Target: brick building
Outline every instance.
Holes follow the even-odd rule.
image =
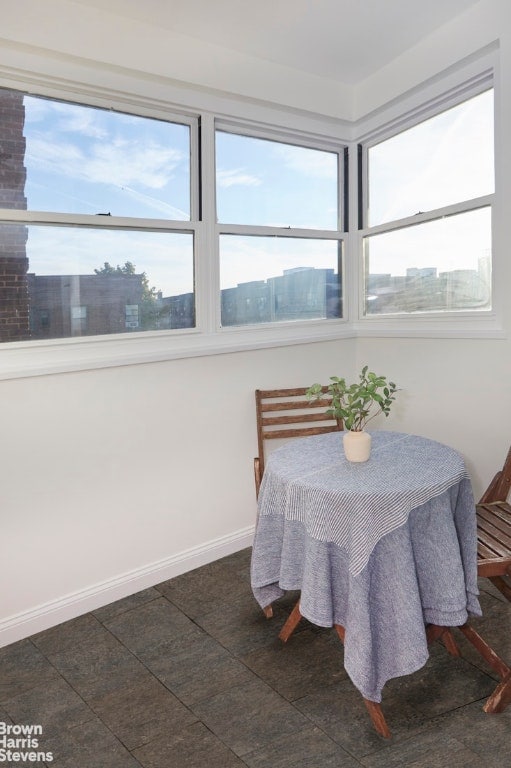
[[[65,338],[75,336],[109,334],[143,330],[148,320],[144,312],[146,305],[143,294],[143,275],[39,275],[28,273],[28,284],[30,299],[30,315],[31,337],[35,339]]]
[[[30,338],[28,285],[27,281],[28,261],[26,255],[27,228],[23,225],[15,224],[2,224],[0,242],[0,341],[14,341]],[[25,139],[23,133],[25,114],[23,94],[0,89],[0,121],[2,125],[2,133],[0,141],[0,208],[27,209],[25,193],[26,170],[24,165],[25,155]]]

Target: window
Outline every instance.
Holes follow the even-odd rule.
[[[365,217],[366,223],[363,232],[364,282],[364,312],[366,316],[428,312],[491,310],[491,210],[494,188],[493,135],[493,89],[487,89],[471,98],[378,143],[370,144],[365,147],[367,188]]]
[[[139,304],[127,304],[125,308],[126,328],[135,329],[139,328]]]
[[[216,132],[216,197],[218,225],[221,298],[221,323],[224,327],[276,322],[338,318],[342,316],[342,234],[340,226],[340,149],[320,149],[220,130]]]
[[[93,106],[57,99],[0,87],[0,342],[16,342],[3,345],[4,372],[71,370],[224,351],[352,336],[358,333],[459,332],[498,330],[498,295],[492,298],[492,210],[494,201],[493,94],[488,67],[483,75],[472,74],[454,96],[444,94],[403,117],[397,103],[389,106],[397,120],[366,134],[359,151],[359,189],[347,169],[356,166],[356,143],[348,147],[339,137],[340,125],[292,113],[275,128],[269,124],[273,112],[236,103],[232,116],[215,116],[214,109],[195,110],[196,94],[183,111],[165,104],[163,89],[146,96],[99,90]],[[362,322],[347,323],[346,289],[352,306],[360,303]],[[33,342],[29,355],[18,355],[19,342]],[[52,94],[70,86],[48,81]],[[376,112],[357,126],[375,125]],[[359,230],[355,230],[357,190],[359,194]],[[248,111],[258,122],[243,120]]]
[[[30,339],[64,338],[78,334],[69,324],[70,309],[79,305],[88,307],[87,323],[82,323],[80,335],[97,335],[190,327],[194,324],[193,295],[193,235],[188,233],[144,230],[125,230],[77,226],[71,227],[30,225],[10,225],[11,233],[19,231],[17,238],[26,240],[24,256],[31,270],[25,275],[30,319],[38,316],[42,308],[51,310],[50,319],[44,327],[31,321]],[[176,315],[177,302],[185,296],[190,298],[186,316]],[[126,305],[138,307],[137,325],[127,316]],[[135,263],[144,265],[144,272],[136,268]],[[151,286],[148,275],[158,282]]]
[[[0,141],[7,158],[0,168],[0,267],[5,279],[0,288],[0,341],[12,341],[45,339],[190,328],[195,326],[194,265],[194,246],[198,207],[191,175],[192,153],[196,144],[196,120],[172,122],[28,95],[17,91],[0,89]],[[16,210],[16,222],[10,212]]]
[[[71,306],[71,335],[80,335],[86,332],[87,328],[87,306]]]

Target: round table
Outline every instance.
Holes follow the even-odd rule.
[[[273,452],[267,461],[259,495],[258,518],[253,548],[251,574],[253,593],[263,608],[288,590],[301,590],[300,614],[319,626],[341,625],[345,631],[344,667],[365,699],[379,703],[383,686],[388,679],[410,673],[422,667],[429,656],[425,625],[463,626],[469,614],[482,615],[478,601],[475,508],[469,477],[462,456],[443,444],[414,435],[376,430],[372,435],[372,452],[367,463],[349,463],[343,455],[342,431],[296,440]]]

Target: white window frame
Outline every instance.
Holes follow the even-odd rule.
[[[493,77],[496,109],[496,197],[493,227],[503,239],[504,215],[498,204],[501,183],[499,119],[499,81],[498,58],[493,51],[454,69],[351,124],[281,107],[198,90],[137,75],[133,72],[109,74],[107,87],[102,72],[83,63],[67,71],[65,80],[42,53],[20,63],[14,54],[0,66],[0,86],[39,96],[165,120],[190,120],[199,126],[200,136],[191,133],[198,152],[192,152],[191,179],[192,188],[191,221],[149,220],[151,229],[193,233],[196,316],[196,328],[62,339],[0,343],[0,380],[143,363],[357,337],[505,338],[502,321],[504,287],[499,279],[499,255],[493,242],[493,309],[488,315],[445,317],[361,317],[363,282],[360,259],[363,232],[358,231],[357,198],[357,144],[397,131],[414,118],[416,123],[444,107],[451,98],[465,99],[469,90],[486,78]],[[218,235],[235,228],[215,223],[215,125],[251,135],[305,145],[321,149],[349,148],[349,225],[344,226],[343,273],[343,318],[221,328]],[[0,212],[0,220],[18,223],[58,224],[61,215],[11,210]],[[114,228],[131,226],[129,219],[109,217],[101,225]],[[92,224],[87,216],[64,216],[61,223]],[[301,230],[292,230],[283,236],[302,236]],[[324,236],[337,238],[337,234],[328,231]],[[312,237],[323,234],[313,230]]]
[[[351,243],[351,258],[357,260],[358,285],[352,287],[353,303],[357,308],[354,326],[358,335],[367,336],[479,337],[503,337],[499,308],[499,299],[497,287],[494,247],[492,247],[492,308],[488,310],[459,310],[434,312],[369,315],[364,313],[365,303],[364,240],[380,233],[400,230],[460,213],[487,207],[491,209],[493,230],[494,222],[496,192],[436,209],[411,215],[404,218],[371,226],[367,225],[368,198],[368,154],[371,147],[427,120],[489,89],[496,91],[495,73],[492,66],[473,76],[445,92],[441,92],[427,102],[395,116],[384,124],[358,137],[358,145],[362,147],[362,160],[359,179],[362,193],[357,203],[362,206],[362,227],[358,226],[356,241]],[[497,141],[495,136],[495,158],[498,152]],[[496,189],[499,181],[495,177]]]
[[[101,227],[108,229],[125,229],[192,233],[194,237],[194,265],[196,324],[194,328],[137,332],[133,334],[122,334],[0,343],[0,379],[159,361],[253,349],[336,339],[355,335],[344,318],[268,323],[255,326],[221,327],[218,251],[218,228],[216,223],[215,186],[215,113],[197,110],[163,109],[160,102],[108,92],[103,97],[89,94],[84,98],[66,90],[38,86],[35,90],[8,82],[4,86],[32,95],[51,98],[87,106],[114,109],[119,112],[191,124],[191,221],[140,219],[4,209],[0,210],[0,222]],[[250,126],[249,134],[262,136],[314,148],[340,151],[347,143],[319,133],[298,130],[280,131],[264,123],[262,128],[253,121],[240,121],[234,129],[239,132],[240,126]],[[338,231],[307,230],[295,229],[285,232],[284,236],[341,239]]]
[[[344,155],[347,143],[291,132],[258,128],[244,123],[214,119],[214,132],[220,131],[250,138],[256,138],[333,153],[337,155],[338,174],[337,179],[337,229],[313,229],[294,227],[277,227],[262,225],[231,224],[218,221],[216,206],[216,166],[214,177],[215,198],[214,203],[215,236],[217,275],[217,293],[215,311],[215,327],[217,332],[221,334],[239,333],[245,331],[255,331],[261,328],[295,328],[300,324],[322,326],[326,323],[346,325],[345,296],[345,254],[347,233],[345,220]],[[246,236],[263,236],[281,238],[321,240],[336,241],[341,249],[341,301],[343,308],[343,316],[339,318],[319,318],[315,320],[308,319],[238,326],[221,326],[220,260],[219,249],[220,236],[228,234]]]
[[[124,100],[109,94],[103,98],[89,94],[85,97],[61,88],[27,87],[22,83],[0,82],[1,86],[24,94],[91,108],[95,108],[186,125],[190,131],[190,220],[181,220],[111,216],[0,208],[0,223],[90,228],[112,230],[181,233],[192,234],[194,242],[193,265],[195,275],[198,262],[198,244],[201,239],[199,160],[199,115],[183,111],[162,109],[161,104],[133,98]],[[0,378],[15,378],[25,375],[41,375],[48,373],[136,363],[154,359],[158,335],[170,336],[178,333],[182,337],[199,333],[200,314],[196,295],[196,324],[194,328],[171,331],[147,331],[134,334],[107,334],[99,336],[74,336],[58,339],[6,342],[0,344],[0,361],[4,361],[4,368],[0,372]],[[157,354],[156,359],[164,359],[161,354]]]

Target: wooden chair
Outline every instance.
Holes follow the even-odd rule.
[[[503,468],[496,474],[476,507],[477,515],[478,559],[478,575],[489,579],[511,603],[511,506],[507,500],[511,487],[511,449],[510,447]],[[511,701],[511,671],[504,671],[501,681],[483,707],[484,711],[493,713],[502,712]]]
[[[477,505],[478,563],[478,572],[479,576],[488,578],[511,603],[511,506],[507,501],[507,497],[511,488],[511,447],[502,470],[497,473]]]
[[[259,390],[255,391],[258,446],[258,455],[254,460],[254,470],[256,490],[258,496],[263,475],[265,463],[265,449],[267,440],[285,439],[315,435],[342,430],[342,422],[333,418],[325,413],[330,404],[330,399],[327,395],[328,387],[324,386],[322,390],[326,396],[311,402],[305,398],[307,388],[296,388],[265,390]]]
[[[315,435],[342,430],[342,422],[331,417],[324,411],[330,406],[330,397],[326,396],[329,389],[325,385],[322,389],[325,397],[310,402],[306,397],[307,388],[292,388],[255,391],[258,449],[258,456],[254,458],[254,472],[256,491],[258,497],[264,470],[266,454],[266,440],[284,440]],[[262,610],[268,619],[273,616],[273,610],[271,604]]]

